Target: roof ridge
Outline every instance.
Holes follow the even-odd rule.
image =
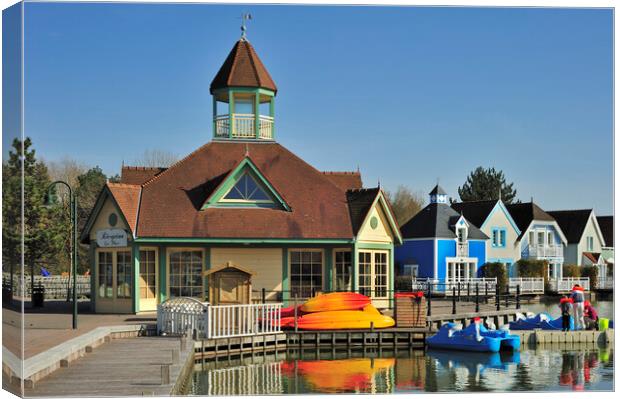
[[[485,202],[496,202],[500,200],[498,199],[492,199],[488,200],[480,200],[464,201],[452,203],[455,204],[467,204]]]
[[[152,178],[141,185],[143,187],[145,187],[162,176],[166,174],[172,169],[177,167],[182,163],[192,156],[200,151],[204,148],[211,144],[214,141],[209,141],[187,155],[183,158],[177,161],[160,173],[156,175]]]
[[[152,170],[167,169],[167,167],[162,167],[164,166],[159,167],[145,166],[136,166],[124,165],[123,164],[122,169],[141,170]]]
[[[258,73],[258,71],[255,63],[253,58],[254,58],[252,53],[255,53],[253,47],[249,41],[245,40],[244,41],[246,44],[246,51],[250,52],[249,57],[248,57],[252,66],[252,70],[254,74],[259,86],[262,86],[262,82]]]
[[[227,77],[226,82],[227,86],[231,86],[231,80],[234,74],[237,64],[236,60],[237,61],[239,54],[239,49],[238,49],[242,40],[241,39],[236,42],[234,47],[233,48],[234,54],[231,67],[230,70],[229,76]]]
[[[361,175],[361,173],[357,171],[321,171],[322,174],[327,175],[340,175],[338,174],[347,175]]]
[[[582,209],[576,209],[562,210],[544,211],[548,213],[574,212],[583,211],[587,211],[592,212],[593,210],[593,208],[586,208]]]
[[[140,188],[143,186],[139,184],[132,184],[116,182],[107,182],[106,184],[111,187],[119,187],[136,188]]]

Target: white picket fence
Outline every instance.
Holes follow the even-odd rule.
[[[45,299],[61,299],[67,297],[68,289],[72,289],[73,283],[72,277],[64,276],[52,276],[46,277],[37,275],[32,277],[35,286],[41,283],[45,288]],[[20,275],[15,274],[13,277],[13,295],[16,297],[25,297],[30,296],[31,290],[31,277],[28,275],[24,277],[24,284],[22,287]],[[90,276],[76,275],[76,289],[78,297],[90,295]],[[10,282],[10,273],[3,272],[3,279]]]
[[[597,289],[605,290],[609,290],[613,289],[614,285],[614,281],[612,276],[599,276],[597,280]]]
[[[587,277],[576,278],[572,277],[565,277],[558,279],[549,279],[550,286],[552,291],[559,293],[563,293],[571,291],[574,285],[579,284],[586,291],[590,291],[590,279]]]
[[[509,278],[509,292],[512,293],[516,292],[518,285],[520,288],[520,294],[544,294],[544,278],[522,278],[518,277],[516,278]]]
[[[192,334],[194,330],[202,337],[209,339],[246,336],[275,333],[281,332],[280,317],[281,303],[236,305],[212,305],[206,302],[201,302],[193,298],[180,297],[171,299],[158,305],[157,318],[158,333],[164,335],[175,335]]]
[[[479,294],[484,294],[485,290],[492,294],[495,291],[497,283],[497,278],[466,278],[458,280],[435,279],[427,278],[414,278],[412,281],[412,290],[414,291],[418,290],[427,291],[429,284],[432,286],[432,291],[436,293],[444,292],[446,296],[452,296],[454,290],[458,293],[460,288],[460,295],[465,295],[469,287],[470,294],[475,294],[476,286],[478,286]]]

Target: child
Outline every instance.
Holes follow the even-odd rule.
[[[572,308],[571,299],[565,295],[561,298],[559,306],[561,310],[562,320],[562,331],[570,331],[570,320]]]

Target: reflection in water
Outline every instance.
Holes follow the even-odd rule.
[[[375,352],[338,351],[322,352],[292,352],[273,355],[207,363],[197,366],[193,377],[191,393],[203,395],[258,395],[312,393],[373,393],[471,391],[554,391],[570,389],[577,390],[611,390],[613,386],[613,350],[592,345],[573,345],[556,344],[539,346],[514,353],[481,353],[435,350],[425,352],[407,350]]]

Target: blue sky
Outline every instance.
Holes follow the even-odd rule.
[[[462,8],[184,5],[29,3],[25,9],[25,128],[39,153],[50,161],[69,156],[91,165],[100,165],[107,174],[119,173],[122,160],[131,165],[146,149],[166,149],[182,157],[212,138],[209,84],[238,37],[241,11],[253,13],[247,35],[279,87],[276,103],[277,140],[320,170],[355,170],[359,164],[366,186],[375,186],[378,180],[389,191],[401,183],[425,195],[438,180],[452,197],[471,170],[478,166],[501,168],[514,184],[521,200],[533,199],[547,210],[594,207],[599,215],[613,212],[612,50],[612,10],[600,9],[522,9]]]

